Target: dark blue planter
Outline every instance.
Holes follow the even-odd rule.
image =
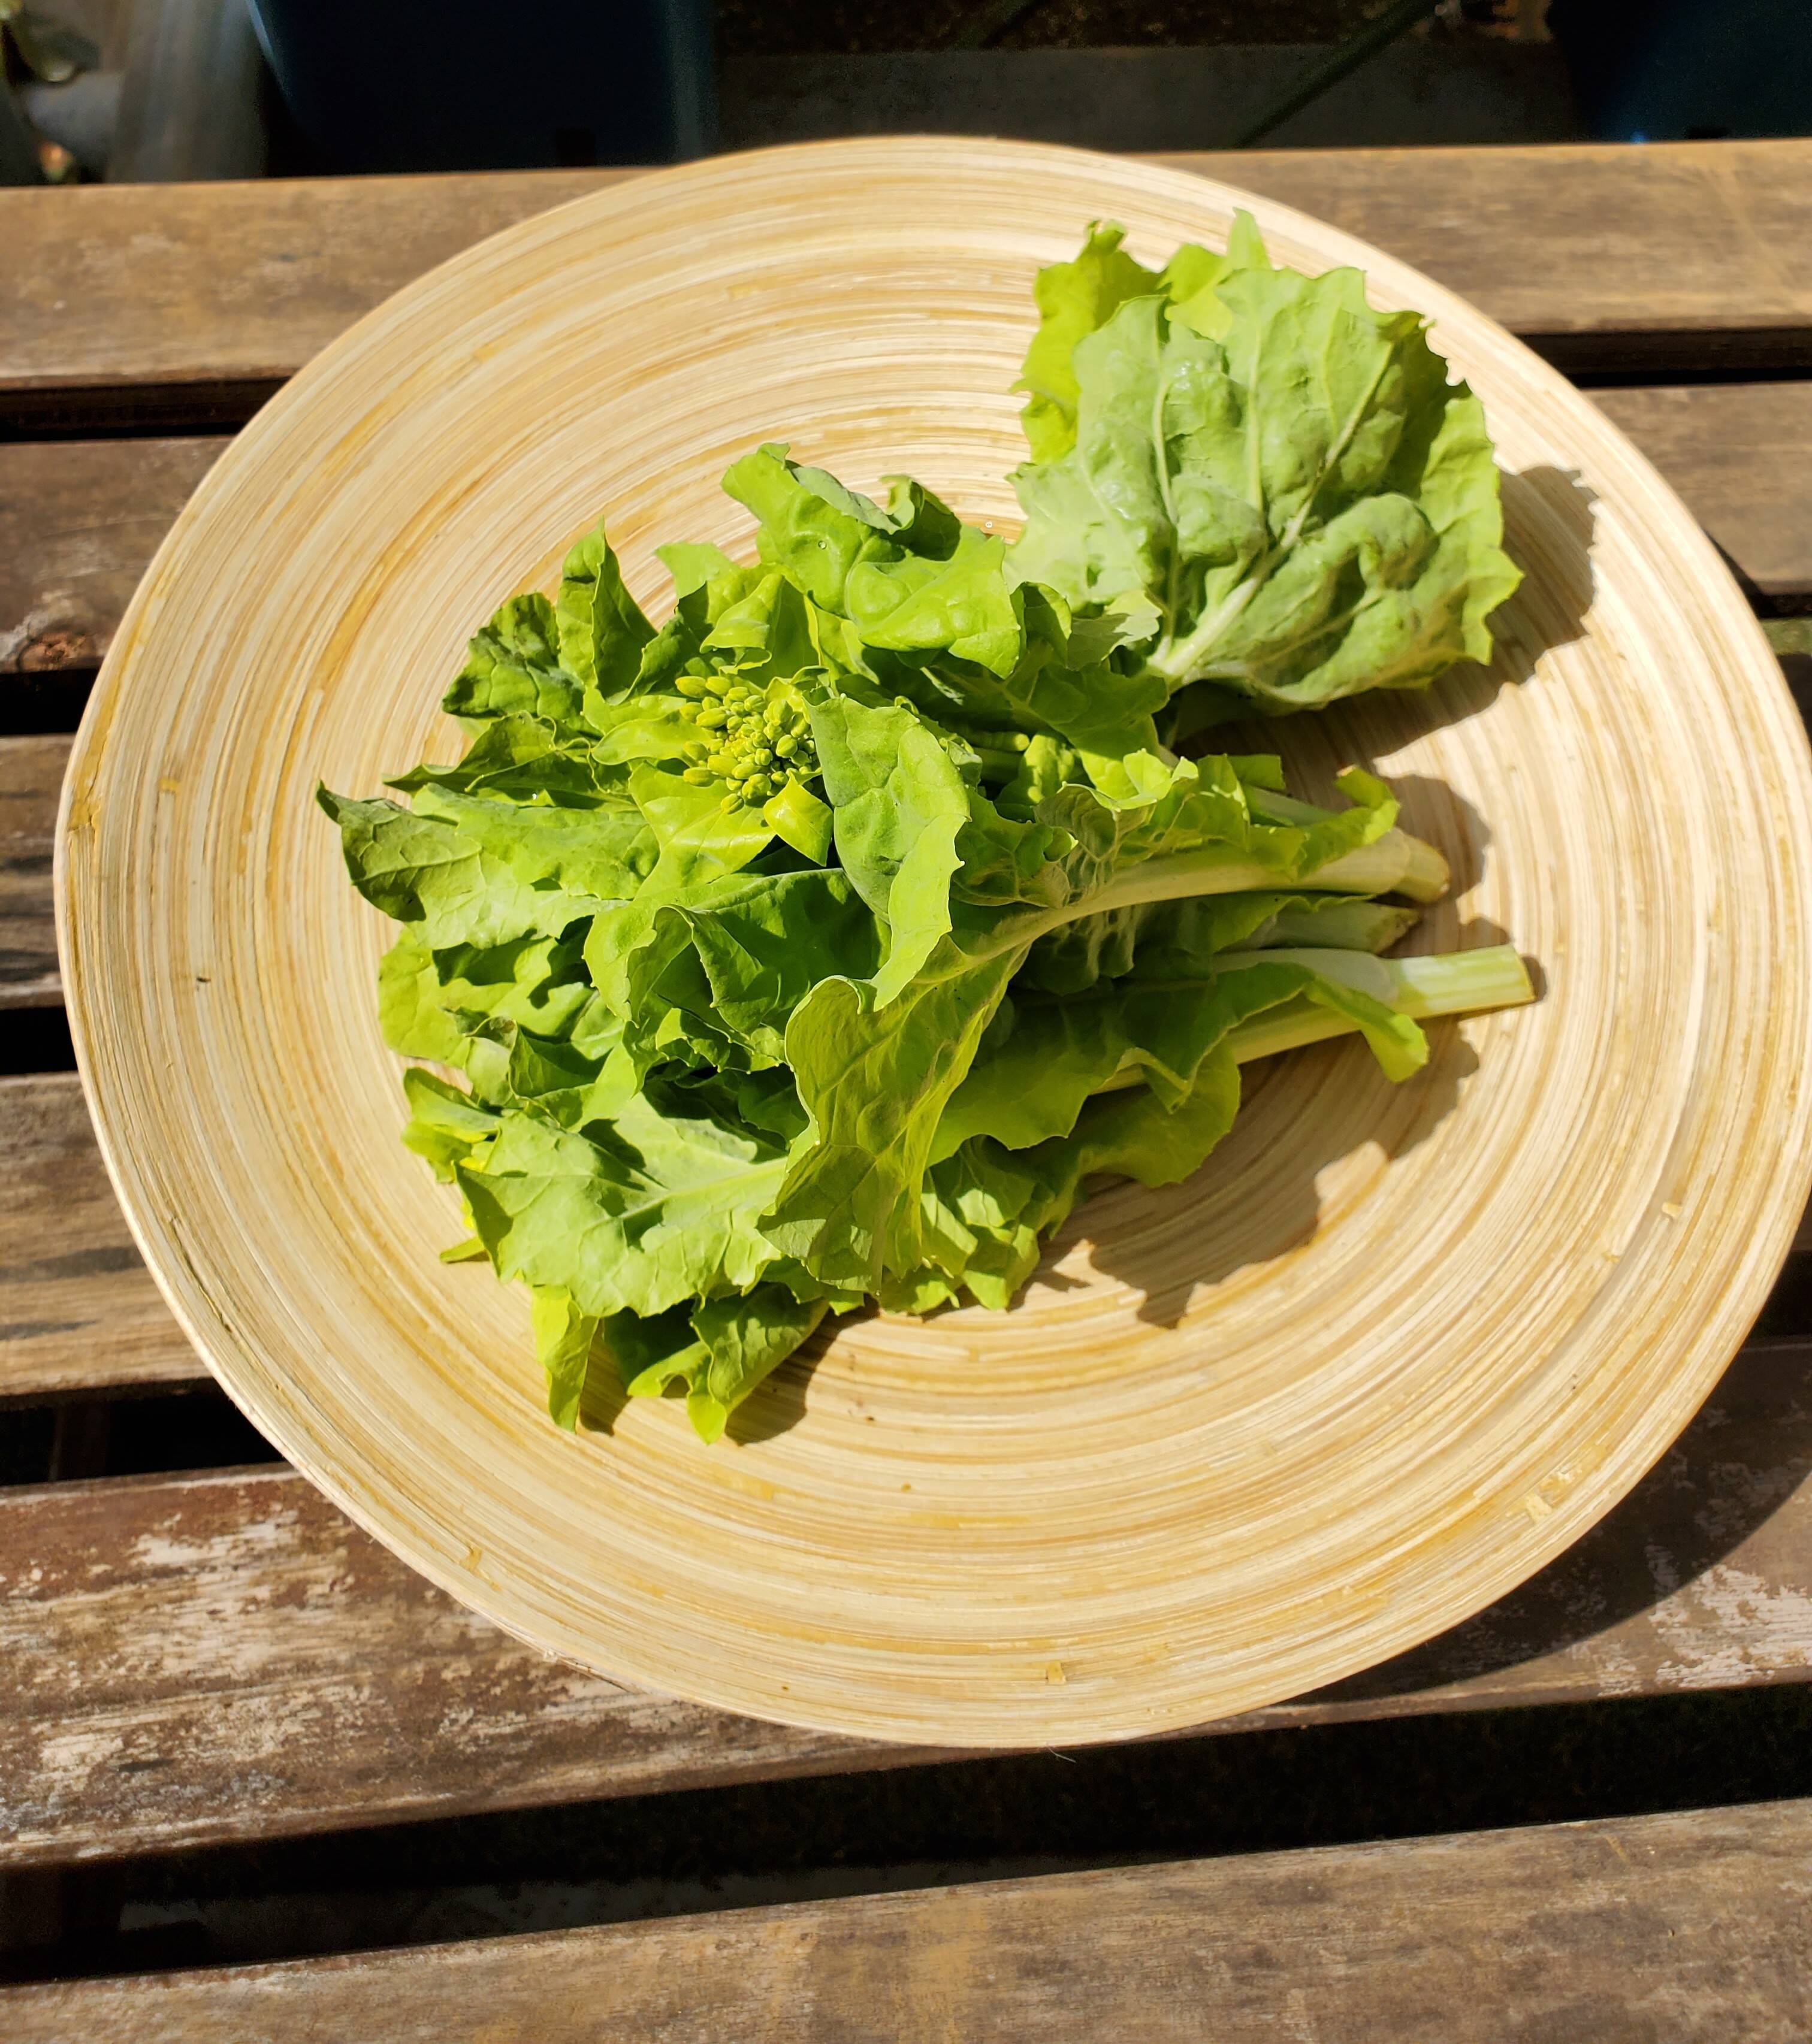
[[[1595,134],[1606,140],[1646,140],[1812,133],[1812,0],[1553,0],[1548,25],[1567,56],[1579,102]]]
[[[466,0],[248,0],[257,33],[310,168],[345,172],[524,168],[579,164],[668,161],[706,153],[715,143],[710,0],[520,0],[504,7]]]

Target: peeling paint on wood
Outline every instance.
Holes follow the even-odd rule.
[[[207,439],[0,444],[0,673],[92,668],[105,655],[124,608],[158,544],[227,440]]]
[[[52,893],[52,874],[56,804],[71,741],[61,736],[0,737],[0,1009],[59,1005],[61,1000]]]

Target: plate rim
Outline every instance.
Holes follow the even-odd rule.
[[[1414,286],[1415,303],[1436,327],[1454,312],[1488,330],[1495,344],[1514,352],[1522,373],[1568,406],[1587,405],[1606,446],[1679,514],[1681,534],[1747,618],[1750,654],[1764,659],[1779,699],[1791,702],[1785,680],[1734,577],[1672,488],[1617,425],[1525,343],[1447,286],[1345,229],[1281,202],[1163,162],[1051,144],[930,136],[841,138],[736,152],[628,176],[510,224],[411,279],[351,324],[299,369],[228,445],[162,540],[124,613],[74,740],[60,798],[54,846],[54,894],[66,1007],[83,1091],[110,1181],[159,1291],[213,1377],[293,1466],[367,1534],[446,1593],[521,1642],[650,1694],[646,1681],[549,1642],[534,1627],[514,1621],[502,1594],[484,1576],[461,1573],[418,1539],[406,1541],[338,1471],[323,1470],[300,1431],[244,1393],[190,1304],[142,1207],[148,1204],[116,1130],[96,1070],[90,999],[70,853],[79,793],[102,755],[118,695],[157,582],[213,496],[231,482],[366,335],[452,277],[554,221],[629,211],[687,184],[710,182],[739,163],[894,156],[918,149],[929,175],[949,174],[936,159],[975,150],[1028,164],[1041,159],[1148,179],[1180,199],[1191,195],[1250,209],[1266,229],[1299,225],[1310,240],[1334,240],[1368,275],[1382,267]],[[1769,1274],[1744,1285],[1743,1332],[1713,1345],[1686,1391],[1679,1369],[1671,1377],[1668,1424],[1625,1481],[1598,1485],[1588,1512],[1558,1507],[1539,1535],[1496,1573],[1481,1571],[1435,1625],[1413,1621],[1383,1655],[1369,1650],[1332,1681],[1377,1665],[1464,1622],[1548,1566],[1620,1504],[1678,1437],[1723,1376],[1784,1260],[1812,1182],[1812,1088],[1795,1106],[1791,1183],[1776,1184],[1760,1241],[1752,1241],[1751,1266]],[[740,1693],[728,1701],[692,1687],[684,1692],[710,1707],[811,1730],[901,1743],[1012,1750],[1029,1742],[930,1724],[921,1732],[879,1727],[860,1717],[765,1704]],[[1224,1714],[1158,1712],[1133,1729],[1125,1710],[1105,1729],[1065,1728],[1064,1743],[1098,1743],[1214,1723]],[[1799,743],[1791,765],[1812,814],[1812,742],[1795,712]],[[202,1292],[206,1284],[191,1265],[188,1275]]]

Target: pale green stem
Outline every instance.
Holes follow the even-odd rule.
[[[1502,945],[1440,955],[1379,961],[1367,958],[1364,991],[1378,991],[1372,968],[1381,968],[1391,981],[1387,1005],[1414,1019],[1487,1012],[1528,1003],[1535,997],[1525,963],[1513,946]],[[1356,1032],[1356,1024],[1341,1015],[1301,997],[1237,1024],[1223,1041],[1241,1063]],[[1098,1091],[1125,1089],[1145,1082],[1143,1070],[1135,1067],[1121,1071]],[[1281,954],[1261,952],[1240,955],[1248,964],[1277,959]],[[1306,952],[1293,955],[1305,960],[1314,955]]]
[[[1413,849],[1404,878],[1394,890],[1419,901],[1433,901],[1444,897],[1450,881],[1450,869],[1444,856],[1435,847],[1407,833],[1399,833]],[[1246,795],[1251,812],[1264,822],[1302,828],[1334,819],[1336,813],[1287,795],[1249,787]]]
[[[1152,858],[1134,863],[1102,888],[1080,899],[1073,910],[1057,914],[1055,921],[1069,920],[1071,914],[1092,914],[1136,903],[1286,887],[1311,891],[1374,895],[1395,892],[1425,902],[1439,899],[1446,890],[1447,863],[1433,847],[1395,829],[1293,881],[1256,861],[1209,861],[1199,853],[1179,853]]]

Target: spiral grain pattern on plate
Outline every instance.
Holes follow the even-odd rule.
[[[58,897],[70,1012],[102,1144],[146,1258],[212,1370],[274,1443],[401,1556],[518,1636],[638,1685],[849,1733],[975,1746],[1076,1742],[1186,1726],[1326,1683],[1422,1639],[1502,1593],[1576,1539],[1656,1461],[1714,1384],[1768,1292],[1807,1190],[1812,771],[1779,673],[1731,578],[1669,489],[1583,397],[1490,321],[1409,268],[1299,213],[1179,173],[1050,148],[939,139],[848,142],[704,162],[601,193],[499,235],[410,286],[334,344],[257,417],[207,478],[145,577],[94,694],[65,789]],[[1007,521],[1032,276],[1105,216],[1152,263],[1186,237],[1218,243],[1242,203],[1283,263],[1364,267],[1375,303],[1418,307],[1485,401],[1504,468],[1509,547],[1525,571],[1491,668],[1275,728],[1295,778],[1314,793],[1350,760],[1383,773],[1455,866],[1456,889],[1417,935],[1426,948],[1513,939],[1538,970],[1537,1006],[1432,1029],[1429,1070],[1392,1088],[1351,1042],[1255,1066],[1236,1131],[1186,1187],[1113,1189],[1080,1209],[1013,1312],[849,1321],[751,1401],[741,1439],[703,1449],[675,1404],[637,1403],[575,1439],[547,1422],[522,1290],[436,1257],[459,1231],[452,1200],[400,1146],[398,1067],[379,1037],[373,972],[392,928],[353,894],[313,788],[375,793],[384,774],[456,748],[436,703],[471,632],[513,590],[552,586],[565,547],[602,512],[644,605],[667,601],[653,544],[680,536],[746,548],[750,521],[717,487],[729,461],[769,437],[861,486],[909,469],[975,518]]]

